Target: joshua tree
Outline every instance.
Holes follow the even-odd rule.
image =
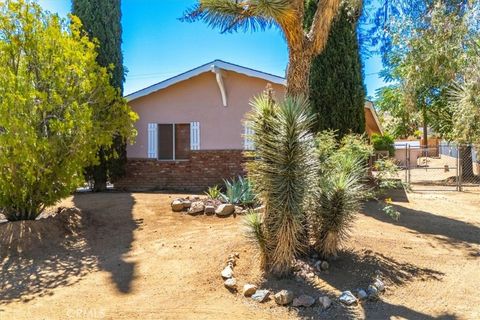
[[[249,120],[255,132],[252,138],[256,147],[256,159],[249,164],[249,176],[258,195],[265,206],[265,212],[261,215],[251,214],[247,219],[247,223],[251,236],[259,246],[262,256],[263,267],[268,272],[281,276],[289,273],[294,257],[305,248],[306,231],[305,227],[306,219],[304,204],[316,167],[316,158],[314,154],[313,139],[310,129],[313,119],[309,114],[308,103],[302,98],[293,98],[289,97],[277,104],[266,95],[253,101],[253,109]]]
[[[220,28],[222,32],[230,32],[240,30],[252,30],[263,29],[273,26],[279,27],[283,33],[288,46],[289,56],[289,63],[287,73],[287,94],[308,96],[310,70],[313,59],[322,52],[326,45],[333,19],[337,13],[341,0],[319,0],[309,30],[304,30],[305,0],[198,0],[198,4],[185,13],[184,20],[189,21],[201,20],[214,28]]]

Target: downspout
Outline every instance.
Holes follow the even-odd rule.
[[[214,65],[213,65],[211,70],[216,76],[216,80],[220,90],[222,98],[223,106],[226,107],[227,107],[227,95],[225,85],[223,79],[223,75],[221,69]]]

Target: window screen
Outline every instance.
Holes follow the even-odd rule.
[[[175,124],[175,159],[188,159],[190,152],[190,124]]]

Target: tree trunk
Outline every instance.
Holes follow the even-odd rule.
[[[424,105],[422,109],[423,113],[423,136],[424,148],[426,148],[426,156],[428,156],[428,131],[427,126],[428,128],[427,114],[426,105]]]
[[[302,48],[290,50],[290,56],[288,68],[287,73],[287,88],[286,93],[290,96],[296,96],[301,95],[307,98],[309,94],[309,81],[311,65],[313,60],[313,55],[306,50]]]
[[[469,181],[473,180],[474,176],[473,166],[472,151],[472,147],[467,145],[468,146],[461,146],[460,148],[462,163],[462,181]]]
[[[108,171],[106,164],[107,162],[105,158],[105,152],[103,148],[101,148],[98,155],[99,157],[99,164],[96,166],[92,167],[93,188],[92,192],[102,192],[107,190],[107,184],[108,176],[107,169]]]

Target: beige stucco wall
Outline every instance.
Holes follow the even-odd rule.
[[[220,91],[213,72],[208,72],[176,84],[141,98],[134,100],[129,103],[133,110],[138,113],[139,119],[136,124],[138,134],[135,144],[127,146],[127,157],[132,158],[147,158],[147,123],[189,123],[195,121],[200,122],[200,149],[205,150],[242,149],[244,142],[242,135],[244,131],[241,119],[244,119],[246,113],[251,110],[249,103],[250,98],[261,93],[267,85],[267,81],[232,72],[223,71],[224,75],[224,81],[228,98],[228,107],[223,107]],[[285,89],[282,85],[272,84],[278,98],[283,97]]]

